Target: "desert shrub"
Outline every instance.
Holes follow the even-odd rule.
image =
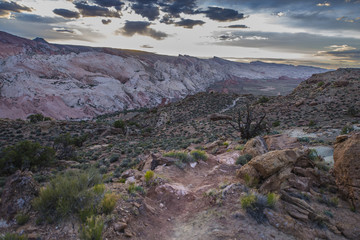
[[[154,172],[150,170],[148,170],[145,174],[145,176],[144,174],[145,181],[148,185],[150,182],[154,177]]]
[[[168,152],[163,155],[165,157],[169,157],[178,159],[182,162],[184,163],[193,162],[194,160],[188,153],[180,151],[170,151],[172,152]]]
[[[245,185],[248,187],[252,188],[256,188],[257,187],[259,183],[259,179],[255,177],[253,177],[249,175],[246,173],[244,176]]]
[[[82,225],[80,229],[80,239],[85,240],[102,240],[102,233],[104,228],[104,224],[103,220],[100,216],[94,217],[96,216],[92,216],[87,219],[85,224]]]
[[[110,161],[109,159],[110,163],[113,163],[119,160],[119,155],[115,154],[114,154],[110,157]]]
[[[24,214],[20,213],[16,215],[15,218],[16,222],[18,225],[22,225],[26,224],[29,220],[29,215]]]
[[[235,150],[239,150],[240,151],[244,149],[244,145],[237,145],[235,148]]]
[[[280,126],[280,121],[278,120],[272,123],[273,128],[274,127],[276,127]]]
[[[194,150],[190,152],[191,156],[197,161],[201,160],[206,161],[208,158],[208,156],[207,156],[205,151],[198,150]]]
[[[33,115],[29,115],[27,118],[31,123],[35,123],[43,121],[47,121],[51,120],[51,118],[43,116],[42,114],[32,114]]]
[[[315,126],[316,124],[317,123],[313,120],[310,120],[308,126],[311,127]]]
[[[101,209],[103,213],[107,215],[111,213],[114,209],[119,198],[119,196],[114,193],[106,193],[104,197],[101,202]]]
[[[132,195],[133,195],[137,192],[141,193],[142,194],[146,193],[145,192],[144,189],[140,186],[135,185],[135,183],[131,183],[128,187],[128,193]]]
[[[244,154],[246,155],[239,156],[236,162],[236,164],[240,165],[238,164],[244,165],[248,163],[252,158],[253,157],[249,154]]]
[[[322,81],[318,82],[317,86],[320,87],[321,87],[325,84],[323,83],[325,82]]]
[[[273,208],[275,205],[278,199],[278,195],[274,193],[270,193],[266,195],[267,196],[254,192],[250,193],[240,199],[241,205],[242,208],[246,210],[247,213],[255,219],[258,223],[262,223],[266,221],[266,217],[263,212],[265,208]]]
[[[319,155],[315,149],[311,149],[308,156],[310,160],[312,160],[318,169],[325,171],[329,171],[330,169],[330,167],[328,163],[326,163],[324,159]]]
[[[342,129],[341,134],[347,134],[353,131],[354,131],[354,130],[353,126],[344,126]]]
[[[76,158],[75,147],[79,147],[83,146],[83,144],[87,139],[89,134],[85,134],[81,136],[71,136],[70,132],[65,134],[62,134],[55,138],[54,141],[54,147],[58,152],[58,157],[64,159],[72,159]]]
[[[26,240],[29,238],[24,235],[21,235],[14,233],[7,233],[3,235],[0,235],[0,240]]]
[[[69,216],[72,214],[77,214],[86,209],[96,209],[103,197],[102,188],[96,186],[101,183],[102,179],[101,175],[95,169],[91,169],[83,172],[71,171],[57,175],[54,179],[50,181],[49,185],[41,190],[38,197],[34,199],[33,205],[36,210],[39,211],[41,218],[51,223]]]
[[[271,208],[275,207],[276,204],[279,198],[279,197],[280,196],[275,193],[271,193],[271,192],[267,194],[267,205]]]
[[[339,199],[336,197],[330,198],[326,197],[328,196],[322,195],[317,198],[318,202],[326,205],[330,207],[337,207],[339,203]]]
[[[121,120],[116,120],[113,124],[114,127],[117,128],[124,129],[125,127],[125,122],[124,121],[120,119]]]
[[[356,117],[357,116],[359,112],[354,106],[350,106],[347,111],[347,113],[349,116]]]
[[[270,99],[268,98],[269,97],[263,96],[259,98],[258,103],[265,103],[269,102]]]
[[[13,174],[16,170],[21,169],[21,170],[28,169],[33,170],[38,167],[47,166],[54,161],[55,151],[51,147],[42,146],[36,142],[26,141],[22,141],[13,146],[10,146],[4,149],[0,154],[0,168],[1,173],[6,174]]]

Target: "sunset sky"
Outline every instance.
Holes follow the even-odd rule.
[[[59,0],[36,0],[6,1],[0,0],[0,30],[23,37],[30,38],[41,37],[52,43],[71,44],[141,50],[170,55],[184,54],[204,58],[216,56],[236,61],[249,61],[260,60],[271,62],[321,66],[327,68],[350,67],[360,67],[360,0],[317,1],[313,0],[206,0],[94,0],[83,1]]]

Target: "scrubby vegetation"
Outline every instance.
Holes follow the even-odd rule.
[[[34,206],[37,211],[39,211],[41,220],[42,220],[52,223],[68,217],[73,214],[80,216],[85,212],[94,213],[97,211],[100,202],[102,201],[104,193],[104,187],[96,186],[102,182],[102,176],[94,169],[89,169],[91,170],[81,172],[77,171],[69,171],[64,174],[61,174],[57,176],[51,181],[47,187],[43,188],[40,192],[39,197],[34,200]]]
[[[32,123],[35,123],[43,121],[47,121],[51,120],[51,118],[43,116],[42,114],[32,114],[34,115],[30,115],[26,118]]]
[[[205,161],[209,158],[208,157],[205,151],[198,150],[194,150],[190,152],[191,156],[197,161],[201,160]]]
[[[20,235],[15,233],[7,233],[3,235],[0,235],[0,240],[28,240],[28,237],[24,235]]]
[[[22,141],[13,146],[10,146],[1,151],[0,156],[0,174],[10,174],[14,173],[17,169],[23,170],[27,169],[32,170],[46,166],[48,166],[54,161],[55,157],[55,152],[52,148],[40,145],[39,143],[30,141]]]
[[[247,154],[239,156],[236,162],[236,164],[244,165],[248,163],[252,158],[253,157],[249,154]]]
[[[104,222],[100,215],[96,217],[94,216],[92,216],[88,218],[84,224],[82,224],[80,231],[80,239],[83,240],[101,240],[102,238],[102,234],[104,227]]]

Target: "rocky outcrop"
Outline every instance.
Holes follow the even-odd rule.
[[[343,135],[338,137],[335,144],[334,155],[334,174],[336,178],[336,183],[344,198],[349,199],[354,207],[360,208],[360,133],[356,133],[348,136]]]
[[[296,148],[300,148],[301,146],[302,145],[298,142],[297,138],[291,137],[285,134],[278,134],[276,135],[268,135],[264,137],[265,143],[266,141],[267,149],[270,151],[276,150],[280,150]]]
[[[246,143],[242,152],[244,154],[248,154],[254,157],[267,153],[268,151],[266,144],[263,138],[258,136],[258,137],[253,138],[251,139]]]
[[[5,184],[1,197],[0,216],[7,220],[11,220],[16,214],[20,213],[24,214],[28,212],[31,208],[32,200],[36,197],[38,193],[40,188],[38,183],[33,179],[32,173],[27,171],[23,172],[22,173],[19,169],[16,173],[9,177]]]

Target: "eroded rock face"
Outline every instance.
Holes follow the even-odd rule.
[[[39,185],[33,178],[32,173],[28,171],[22,172],[19,169],[16,173],[9,177],[6,183],[1,197],[0,216],[5,218],[6,220],[10,220],[18,213],[26,213],[30,210],[31,206],[32,200],[37,196],[40,189]]]
[[[300,148],[301,146],[302,145],[298,142],[297,138],[287,136],[286,134],[278,134],[276,135],[269,135],[264,137],[267,147],[269,151],[278,150],[288,149],[295,148]]]
[[[349,199],[354,207],[358,209],[360,208],[360,133],[356,133],[348,136],[339,136],[335,144],[334,155],[334,174],[336,179],[336,183],[344,198]]]

